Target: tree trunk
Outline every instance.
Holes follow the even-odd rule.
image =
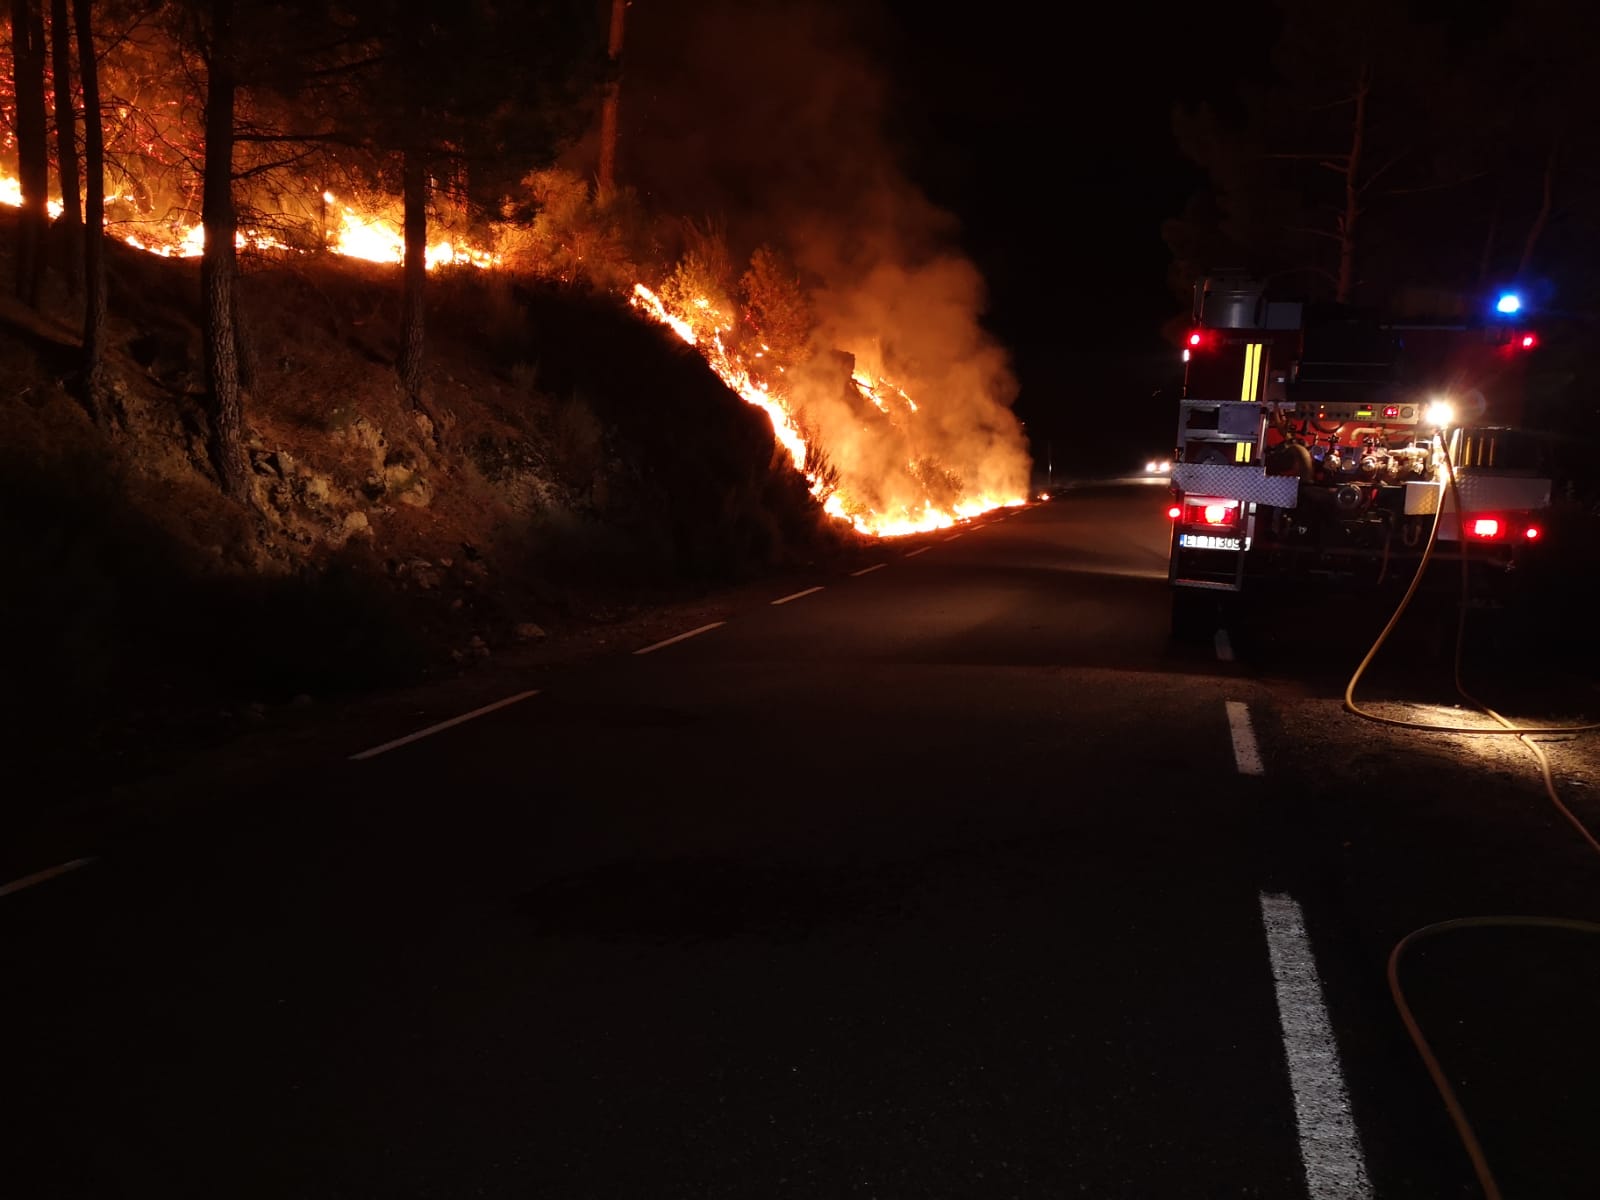
[[[401,344],[397,367],[399,377],[411,407],[421,410],[423,406],[424,311],[426,282],[427,190],[426,164],[423,153],[417,146],[405,149],[402,172],[404,253]]]
[[[67,0],[51,0],[50,39],[52,58],[52,86],[62,213],[58,223],[61,243],[66,249],[64,268],[69,295],[79,295],[83,257],[81,236],[82,220],[75,116],[71,71],[72,39]]]
[[[202,214],[205,238],[201,266],[205,354],[210,410],[210,453],[225,495],[247,503],[251,501],[250,470],[243,442],[242,403],[238,364],[234,296],[237,268],[235,239],[237,220],[232,188],[235,80],[231,0],[211,0],[212,26],[207,82]]]
[[[1541,204],[1527,235],[1517,269],[1518,279],[1524,277],[1531,264],[1537,244],[1547,224],[1552,211],[1554,174],[1557,160],[1557,144],[1553,142],[1545,163]]]
[[[620,95],[620,63],[623,44],[624,19],[628,0],[612,0],[611,9],[608,50],[612,73],[603,96],[598,183],[600,192],[608,192],[615,188],[615,170],[618,133],[618,118]]]
[[[21,197],[16,265],[16,296],[35,310],[40,304],[47,261],[49,161],[48,128],[44,86],[45,53],[43,14],[38,0],[13,0],[11,18],[13,46],[18,167]]]
[[[104,148],[97,63],[92,32],[92,0],[73,0],[74,20],[84,105],[86,202],[83,230],[84,255],[84,313],[80,370],[84,399],[92,419],[105,424],[102,401],[104,394],[104,333],[107,305],[104,245]]]
[[[1352,124],[1351,146],[1346,163],[1345,180],[1345,208],[1339,219],[1339,263],[1335,299],[1340,303],[1348,303],[1354,284],[1355,233],[1360,214],[1360,171],[1365,129],[1366,108],[1370,82],[1370,68],[1363,63],[1354,100],[1355,108]]]

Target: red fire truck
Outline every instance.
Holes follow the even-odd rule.
[[[1524,429],[1524,376],[1540,340],[1515,293],[1479,299],[1418,291],[1385,314],[1274,297],[1257,279],[1220,275],[1199,280],[1184,351],[1185,375],[1172,468],[1170,580],[1175,634],[1199,633],[1214,621],[1218,598],[1254,587],[1265,577],[1369,583],[1409,579],[1432,534],[1436,559],[1467,557],[1475,574],[1505,577],[1540,546],[1553,485],[1540,438]]]

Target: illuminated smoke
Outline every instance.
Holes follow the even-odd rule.
[[[842,475],[841,492],[884,515],[924,504],[931,471],[958,477],[965,504],[1011,502],[1025,497],[1031,468],[1022,430],[1010,408],[1018,389],[1007,354],[983,328],[984,281],[960,248],[957,222],[930,203],[899,167],[903,157],[887,136],[889,82],[863,47],[865,38],[884,42],[885,28],[873,25],[869,5],[792,4],[769,0],[655,0],[631,8],[620,156],[622,180],[671,211],[716,214],[736,259],[768,241],[791,251],[820,321],[814,358],[786,381],[791,404]],[[852,368],[872,380],[887,379],[916,404],[915,414],[871,401],[848,383]]]

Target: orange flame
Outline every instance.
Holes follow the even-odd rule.
[[[700,349],[710,366],[726,384],[747,402],[763,410],[771,421],[775,438],[788,453],[796,470],[806,474],[815,494],[821,486],[814,475],[805,473],[808,446],[782,402],[772,396],[767,387],[752,380],[748,370],[734,360],[724,346],[720,332],[715,335],[710,346],[701,342],[690,322],[670,313],[662,300],[642,283],[636,283],[630,302],[670,328],[687,343]]]
[[[338,225],[325,233],[325,247],[334,254],[380,263],[398,264],[404,261],[404,243],[399,221],[379,214],[363,214],[346,205],[338,205]],[[205,239],[203,225],[174,221],[155,236],[148,229],[119,235],[121,240],[134,248],[164,257],[195,258],[203,254]],[[429,271],[445,265],[468,265],[484,269],[501,265],[500,256],[480,248],[442,240],[426,247],[425,262]],[[239,249],[290,251],[291,247],[281,239],[255,228],[237,230],[234,242]],[[0,175],[0,203],[19,208],[22,202],[20,183],[15,177]],[[63,210],[60,201],[51,199],[47,204],[51,218],[59,217]],[[323,192],[323,199],[330,207],[338,204],[332,192]]]
[[[719,329],[708,342],[699,336],[692,320],[671,311],[665,302],[645,284],[635,283],[631,304],[674,331],[682,340],[700,350],[710,367],[738,396],[767,412],[775,437],[811,485],[812,494],[822,499],[825,514],[849,523],[860,533],[881,537],[895,537],[946,528],[999,507],[1025,504],[1025,497],[981,497],[943,509],[928,500],[892,513],[853,509],[839,490],[823,496],[824,484],[814,472],[807,471],[807,444],[784,399],[751,378],[750,372],[726,346]],[[860,394],[888,415],[891,401],[901,403],[910,415],[919,412],[917,404],[901,389],[858,368],[851,379]],[[703,310],[705,301],[696,302]]]
[[[884,513],[849,501],[848,481],[832,491],[815,470],[808,470],[808,446],[786,398],[758,380],[723,340],[730,327],[713,323],[717,317],[705,300],[697,301],[697,321],[674,311],[653,291],[639,282],[629,299],[633,306],[674,331],[685,342],[695,347],[729,388],[768,416],[776,441],[808,483],[828,515],[869,536],[894,537],[946,528],[996,508],[1026,503],[1023,497],[980,496],[942,508],[929,499]],[[338,223],[329,222],[324,234],[325,249],[337,255],[385,264],[403,263],[405,238],[393,211],[363,214],[325,191],[321,197]],[[204,230],[200,224],[171,223],[156,237],[148,229],[116,235],[134,248],[165,257],[194,258],[204,253]],[[919,413],[919,406],[905,391],[881,377],[858,368],[850,380],[862,397],[891,420],[904,421]],[[488,270],[503,265],[501,257],[487,250],[443,240],[425,248],[427,269],[458,263]],[[294,248],[266,231],[247,227],[236,232],[237,247],[292,252]],[[0,203],[19,208],[22,194],[18,179],[0,174]],[[60,216],[61,203],[49,202],[50,216]]]
[[[338,205],[339,225],[326,234],[327,248],[340,255],[381,263],[402,263],[404,258],[404,239],[399,222],[391,217],[361,214],[347,205]],[[499,256],[471,246],[459,246],[445,240],[427,246],[425,253],[426,268],[431,270],[443,265],[462,264],[484,269],[502,264]],[[338,203],[333,193],[325,191],[322,198],[330,207]]]

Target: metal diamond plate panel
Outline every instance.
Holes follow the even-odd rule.
[[[1468,512],[1494,510],[1524,510],[1548,507],[1551,501],[1551,482],[1547,479],[1499,475],[1481,475],[1466,471],[1457,472],[1457,483],[1463,508]],[[1446,509],[1452,507],[1447,500]]]
[[[1457,474],[1457,483],[1463,508],[1468,512],[1523,511],[1548,507],[1551,500],[1551,482],[1547,479],[1513,476],[1474,474],[1464,471]],[[1454,512],[1455,501],[1444,484],[1412,481],[1406,484],[1405,512],[1409,515],[1427,515],[1439,511],[1441,494],[1444,512]]]
[[[1174,463],[1171,474],[1172,483],[1186,493],[1209,495],[1255,502],[1286,508],[1295,507],[1298,497],[1298,478],[1291,476],[1267,476],[1259,467],[1240,465],[1196,463]]]
[[[1438,511],[1442,485],[1429,481],[1407,481],[1404,486],[1404,515],[1430,515]]]

